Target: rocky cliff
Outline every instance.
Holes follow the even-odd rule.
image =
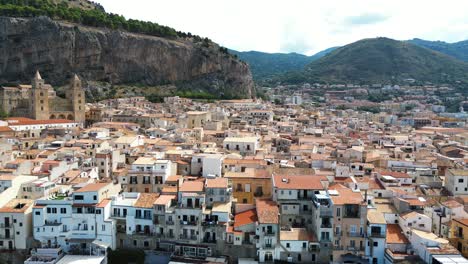
[[[107,29],[87,27],[61,22],[54,21],[46,17],[41,17],[26,19],[20,18],[0,17],[0,82],[15,82],[19,81],[28,83],[36,70],[40,70],[42,75],[47,81],[58,85],[63,84],[72,73],[76,73],[86,80],[101,81],[117,84],[135,83],[151,85],[174,83],[177,87],[189,89],[201,89],[220,95],[247,97],[254,95],[254,87],[252,77],[248,65],[238,60],[232,56],[219,51],[219,46],[212,44],[208,46],[185,39],[174,40]]]

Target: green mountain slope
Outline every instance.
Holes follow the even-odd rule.
[[[458,42],[454,43],[449,43],[441,41],[429,41],[421,39],[416,38],[408,40],[408,42],[430,49],[449,55],[460,60],[468,62],[468,40]]]
[[[250,66],[254,79],[258,81],[273,78],[277,75],[292,71],[301,71],[305,66],[311,62],[324,56],[335,49],[337,47],[332,47],[311,56],[308,56],[296,53],[269,53],[254,51],[241,52],[233,50],[229,50],[229,52],[238,56],[242,60],[248,63]]]
[[[318,60],[311,62],[304,71],[289,73],[281,77],[280,81],[292,83],[303,82],[332,82],[377,83],[400,82],[405,79],[411,78],[422,82],[445,83],[450,83],[458,81],[466,82],[468,79],[468,64],[441,53],[437,52],[406,42],[393,40],[386,38],[376,38],[372,39],[364,39],[337,49]]]

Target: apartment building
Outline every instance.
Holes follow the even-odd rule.
[[[15,249],[22,250],[30,249],[32,245],[32,208],[35,200],[27,199],[12,199],[3,206],[0,210],[0,249],[15,250]]]
[[[177,171],[176,164],[169,160],[163,160],[152,157],[140,157],[132,163],[127,175],[120,176],[120,182],[122,186],[122,189],[128,192],[142,192],[146,193],[155,192],[160,192],[164,184],[169,176],[175,175]]]
[[[226,172],[224,177],[230,180],[232,188],[233,194],[233,198],[237,200],[238,203],[250,204],[254,204],[254,200],[257,198],[266,198],[268,199],[272,197],[272,185],[271,175],[268,171],[264,170],[256,170],[252,168],[248,168],[241,172]]]
[[[367,203],[365,198],[359,189],[351,189],[339,184],[335,184],[329,187],[329,192],[333,205],[334,214],[333,223],[333,242],[333,253],[330,259],[331,262],[336,263],[347,261],[357,261],[361,262],[363,257],[365,256],[367,225]]]
[[[111,205],[107,199],[119,192],[120,186],[109,183],[90,183],[73,192],[71,196],[59,196],[42,200],[37,200],[33,208],[33,231],[34,239],[39,241],[44,247],[55,247],[59,246],[66,252],[72,251],[74,252],[90,250],[93,241],[98,241],[98,243],[107,245],[108,248],[116,249],[116,234],[115,221],[110,219],[111,213],[110,209]]]

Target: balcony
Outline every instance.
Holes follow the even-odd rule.
[[[170,220],[172,221],[168,220],[164,223],[166,223],[166,225],[174,225],[174,221]]]
[[[267,230],[265,233],[265,235],[270,236],[275,235],[275,232],[272,230]]]
[[[354,246],[355,247],[351,246],[348,246],[347,249],[349,251],[363,251],[365,250],[364,246],[360,247]]]
[[[328,207],[320,206],[320,217],[333,217],[333,208]]]
[[[217,240],[216,239],[212,239],[204,238],[203,241],[205,243],[211,243],[216,244],[217,242]]]
[[[320,226],[320,228],[332,228],[332,224],[330,223],[322,223]]]
[[[349,237],[364,237],[364,234],[356,231],[357,232],[353,231],[349,231],[348,234]]]
[[[187,235],[181,234],[180,237],[180,239],[187,240],[197,240],[197,236],[195,235]]]
[[[180,225],[184,225],[195,226],[197,225],[197,221],[185,221],[181,220],[180,223]]]
[[[268,249],[274,248],[273,247],[273,245],[271,244],[264,244],[263,248]]]
[[[379,238],[385,238],[386,236],[386,234],[385,233],[377,232],[371,232],[370,235],[370,237]]]
[[[150,216],[143,216],[139,215],[141,216],[135,216],[135,219],[148,220],[152,220],[152,217]]]
[[[209,221],[206,220],[202,222],[202,226],[216,226],[218,225],[218,221]]]

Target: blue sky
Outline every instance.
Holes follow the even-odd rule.
[[[416,37],[431,40],[454,42],[468,39],[468,1],[394,0],[390,1],[368,0],[329,0],[325,1],[297,0],[281,1],[275,0],[154,0],[94,0],[103,5],[108,12],[121,14],[128,18],[146,20],[173,27],[178,30],[189,32],[209,38],[226,47],[242,51],[255,50],[267,52],[296,52],[311,55],[328,47],[345,45],[363,38],[386,37],[403,40]]]

